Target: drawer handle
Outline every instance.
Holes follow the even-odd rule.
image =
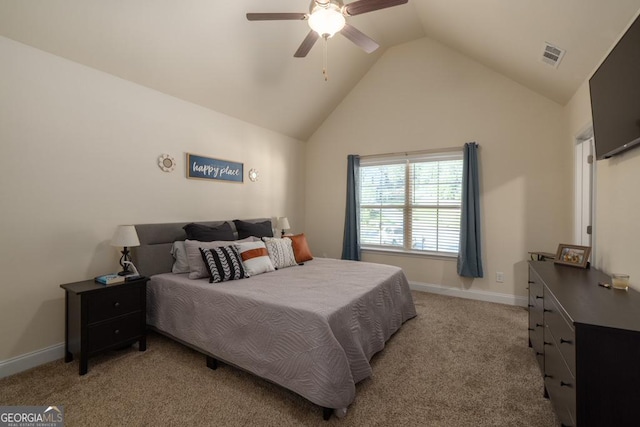
[[[115,308],[119,308],[120,304],[119,302],[115,302],[114,305]]]
[[[573,344],[573,341],[571,340],[566,340],[562,338],[560,338],[560,343],[562,344],[564,343],[569,344]]]
[[[543,312],[552,312],[552,310],[548,309],[543,309]]]
[[[536,282],[534,281],[529,280],[528,283],[528,284],[532,284]]]
[[[533,308],[534,306],[535,305],[528,304],[529,309],[530,308]]]
[[[536,296],[536,299],[542,299],[545,297],[541,296]]]
[[[115,333],[116,335],[120,333],[119,329],[117,329],[114,331],[114,335]]]
[[[549,342],[544,342],[544,345],[552,346],[553,344]]]
[[[544,374],[544,378],[548,378],[552,379],[553,377],[553,376],[548,374]]]
[[[528,331],[535,331],[535,328],[528,328]]]
[[[536,327],[542,327],[545,325],[538,323],[536,323]]]
[[[572,384],[570,383],[566,383],[562,381],[560,381],[560,386],[563,387],[567,387],[572,388]]]
[[[536,352],[536,355],[538,356],[542,356],[545,354],[542,352]]]

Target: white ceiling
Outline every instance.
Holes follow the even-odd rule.
[[[157,90],[301,140],[307,140],[388,47],[428,36],[478,61],[560,104],[565,104],[580,85],[594,70],[640,10],[640,0],[409,0],[408,4],[348,18],[348,22],[378,42],[382,47],[372,54],[366,54],[339,34],[328,41],[328,83],[322,77],[323,59],[322,41],[318,41],[306,58],[294,58],[293,54],[309,31],[305,21],[247,22],[246,12],[308,12],[308,0],[0,0],[0,35]],[[545,41],[568,51],[557,70],[540,60]]]

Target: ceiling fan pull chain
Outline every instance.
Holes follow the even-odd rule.
[[[328,58],[327,50],[328,39],[327,35],[324,35],[323,38],[324,39],[323,46],[323,73],[325,81],[328,81],[328,64],[327,66]]]

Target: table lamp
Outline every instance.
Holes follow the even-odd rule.
[[[119,262],[123,269],[118,275],[123,276],[131,274],[128,263],[131,259],[128,248],[138,246],[140,245],[139,239],[135,227],[132,225],[120,225],[116,230],[111,241],[110,246],[123,247],[122,256]]]
[[[277,228],[281,230],[281,236],[284,236],[286,230],[290,229],[290,225],[287,217],[279,217],[277,220]]]

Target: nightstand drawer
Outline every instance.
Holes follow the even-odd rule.
[[[89,327],[88,340],[88,348],[89,354],[141,336],[144,332],[144,328],[141,319],[141,313],[135,313],[129,315],[117,318],[117,319]]]
[[[142,304],[142,294],[140,286],[136,285],[124,285],[111,289],[107,289],[103,292],[88,295],[88,323],[90,324],[120,316],[141,310]]]

